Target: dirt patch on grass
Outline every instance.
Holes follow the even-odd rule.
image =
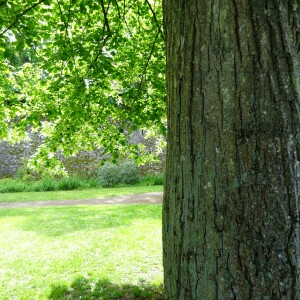
[[[158,204],[162,202],[163,194],[162,192],[151,192],[153,193],[135,194],[119,196],[114,196],[96,199],[91,199],[69,200],[53,200],[45,201],[23,202],[0,202],[0,208],[28,208],[34,207],[57,206],[65,206],[88,205],[103,205],[107,204],[111,205],[116,204],[145,204],[149,203]]]

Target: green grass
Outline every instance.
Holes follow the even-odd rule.
[[[142,205],[100,206],[54,207],[27,209],[4,209],[0,211],[0,299],[6,300],[17,299],[23,300],[40,299],[147,299],[162,299],[161,218],[161,205]]]
[[[63,191],[94,188],[101,188],[101,184],[98,178],[93,178],[79,177],[73,176],[65,178],[53,178],[49,177],[35,180],[13,179],[12,178],[0,179],[0,193],[27,192],[59,191]],[[144,186],[163,185],[163,175],[148,175],[143,177],[136,184],[130,186]],[[127,185],[120,183],[116,185],[119,187],[129,186],[131,185],[127,184]]]
[[[147,175],[142,178],[139,184],[144,186],[147,185],[152,185],[150,186],[159,185],[163,185],[164,181],[164,176],[161,174],[157,174],[159,175]]]
[[[74,177],[60,178],[61,179],[50,178],[45,178],[37,180],[8,179],[0,179],[0,193],[17,192],[27,192],[36,191],[34,192],[43,191],[58,191],[82,189],[93,188],[100,187],[98,180],[94,178],[81,178],[72,176]]]
[[[152,192],[159,192],[163,190],[163,186],[130,186],[128,187],[102,188],[96,189],[77,190],[71,191],[60,191],[38,192],[29,192],[7,193],[0,193],[0,202],[18,202],[37,201],[60,200],[69,200],[86,199],[101,198],[109,196],[114,196],[130,194],[134,194]]]

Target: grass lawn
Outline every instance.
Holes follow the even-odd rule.
[[[53,207],[26,209],[0,209],[0,299],[29,299],[108,299],[162,299],[161,292],[162,274],[161,227],[161,205],[146,204],[138,205],[96,206]]]
[[[121,195],[142,193],[153,192],[158,192],[163,190],[163,186],[130,186],[128,187],[102,188],[81,190],[63,191],[36,192],[29,192],[7,193],[0,193],[0,202],[38,201],[57,200],[73,200],[82,199],[97,198],[101,198],[109,196],[116,196]]]

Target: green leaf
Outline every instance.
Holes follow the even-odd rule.
[[[20,39],[22,40],[18,40],[16,47],[17,52],[18,51],[22,51],[23,50],[25,46],[25,42],[24,39]]]
[[[134,131],[138,129],[138,126],[136,125],[132,125],[131,128],[132,131]]]
[[[80,11],[81,13],[85,13],[86,12],[86,8],[84,4],[82,3],[80,3]]]
[[[3,52],[3,57],[6,58],[10,57],[11,54],[9,49],[5,49],[4,54]]]

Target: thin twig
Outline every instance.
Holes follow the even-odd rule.
[[[153,43],[152,46],[150,53],[150,54],[145,65],[144,69],[139,85],[138,92],[140,92],[142,85],[142,84],[144,80],[143,75],[147,76],[146,75],[146,74],[148,67],[150,63],[151,58],[153,54],[155,47],[158,36],[160,33],[159,29],[156,35]]]
[[[117,6],[118,16],[120,20],[121,18],[121,14],[119,6],[117,0],[115,0],[116,8]]]
[[[149,1],[147,0],[145,0],[152,13],[154,20],[158,28],[158,30],[161,35],[164,41],[164,36],[163,32],[161,28],[161,24],[159,23],[157,19],[156,14]]]
[[[107,6],[107,9],[105,9],[104,5],[103,0],[101,0],[101,6],[103,14],[104,19],[103,23],[102,34],[102,47],[97,52],[94,59],[93,59],[88,68],[88,72],[89,71],[93,68],[94,65],[97,61],[99,57],[102,52],[102,50],[106,43],[108,39],[112,36],[110,28],[109,23],[107,16],[109,9],[111,1],[110,0]],[[105,28],[108,33],[108,34],[105,35]]]

